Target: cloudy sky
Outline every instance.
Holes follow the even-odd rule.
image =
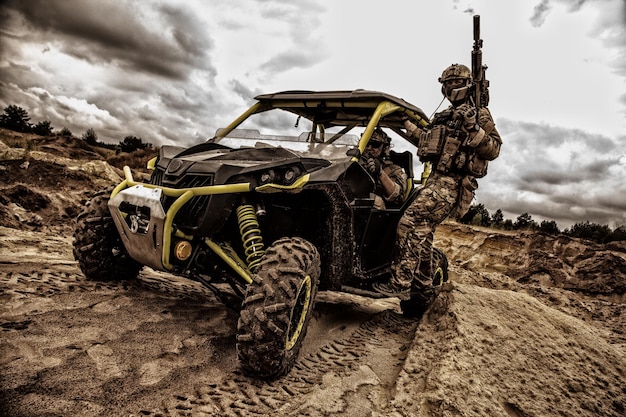
[[[247,108],[256,94],[293,89],[330,90],[366,89],[383,91],[405,99],[431,114],[442,100],[437,78],[450,63],[470,63],[473,13],[481,15],[484,60],[491,85],[491,111],[504,141],[501,157],[490,165],[489,175],[481,180],[476,200],[492,212],[499,208],[511,219],[529,212],[536,221],[556,220],[561,229],[586,220],[615,227],[626,223],[626,12],[625,0],[389,0],[383,1],[355,0],[1,0],[0,5],[0,107],[15,104],[27,110],[33,123],[49,119],[56,130],[67,126],[77,137],[92,127],[103,141],[115,143],[132,134],[152,143],[190,145],[205,140]]]

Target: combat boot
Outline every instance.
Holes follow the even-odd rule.
[[[440,287],[433,286],[431,278],[423,272],[421,267],[417,277],[412,281],[408,299],[401,300],[401,308],[405,316],[418,318],[421,317],[432,303],[439,293]],[[426,270],[431,268],[422,268]]]

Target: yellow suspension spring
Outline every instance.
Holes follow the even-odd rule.
[[[253,205],[245,205],[245,204],[238,207],[236,211],[240,231],[248,268],[252,271],[255,269],[265,252],[263,240]]]

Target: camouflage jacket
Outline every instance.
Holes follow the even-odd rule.
[[[474,176],[479,178],[485,176],[487,172],[488,161],[495,159],[499,154],[502,141],[489,110],[485,108],[479,108],[477,122],[479,129],[472,137],[467,131],[463,130],[461,118],[455,107],[451,106],[449,108],[435,115],[430,126],[426,131],[422,131],[409,121],[405,122],[406,132],[419,139],[417,153],[422,162],[432,162],[435,169],[443,173],[455,173]]]
[[[379,180],[377,182],[376,193],[384,198],[385,201],[395,204],[402,204],[405,198],[407,187],[407,174],[405,173],[403,168],[388,160],[383,160],[384,165],[382,169],[390,178],[394,183],[394,190],[390,196],[385,197],[382,191],[382,187]]]

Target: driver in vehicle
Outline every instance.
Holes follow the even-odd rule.
[[[392,162],[390,156],[391,139],[381,128],[377,127],[372,134],[367,146],[363,153],[360,163],[370,174],[376,183],[374,208],[379,209],[386,209],[386,202],[396,206],[402,205],[406,195],[407,181],[407,176],[402,167]]]

